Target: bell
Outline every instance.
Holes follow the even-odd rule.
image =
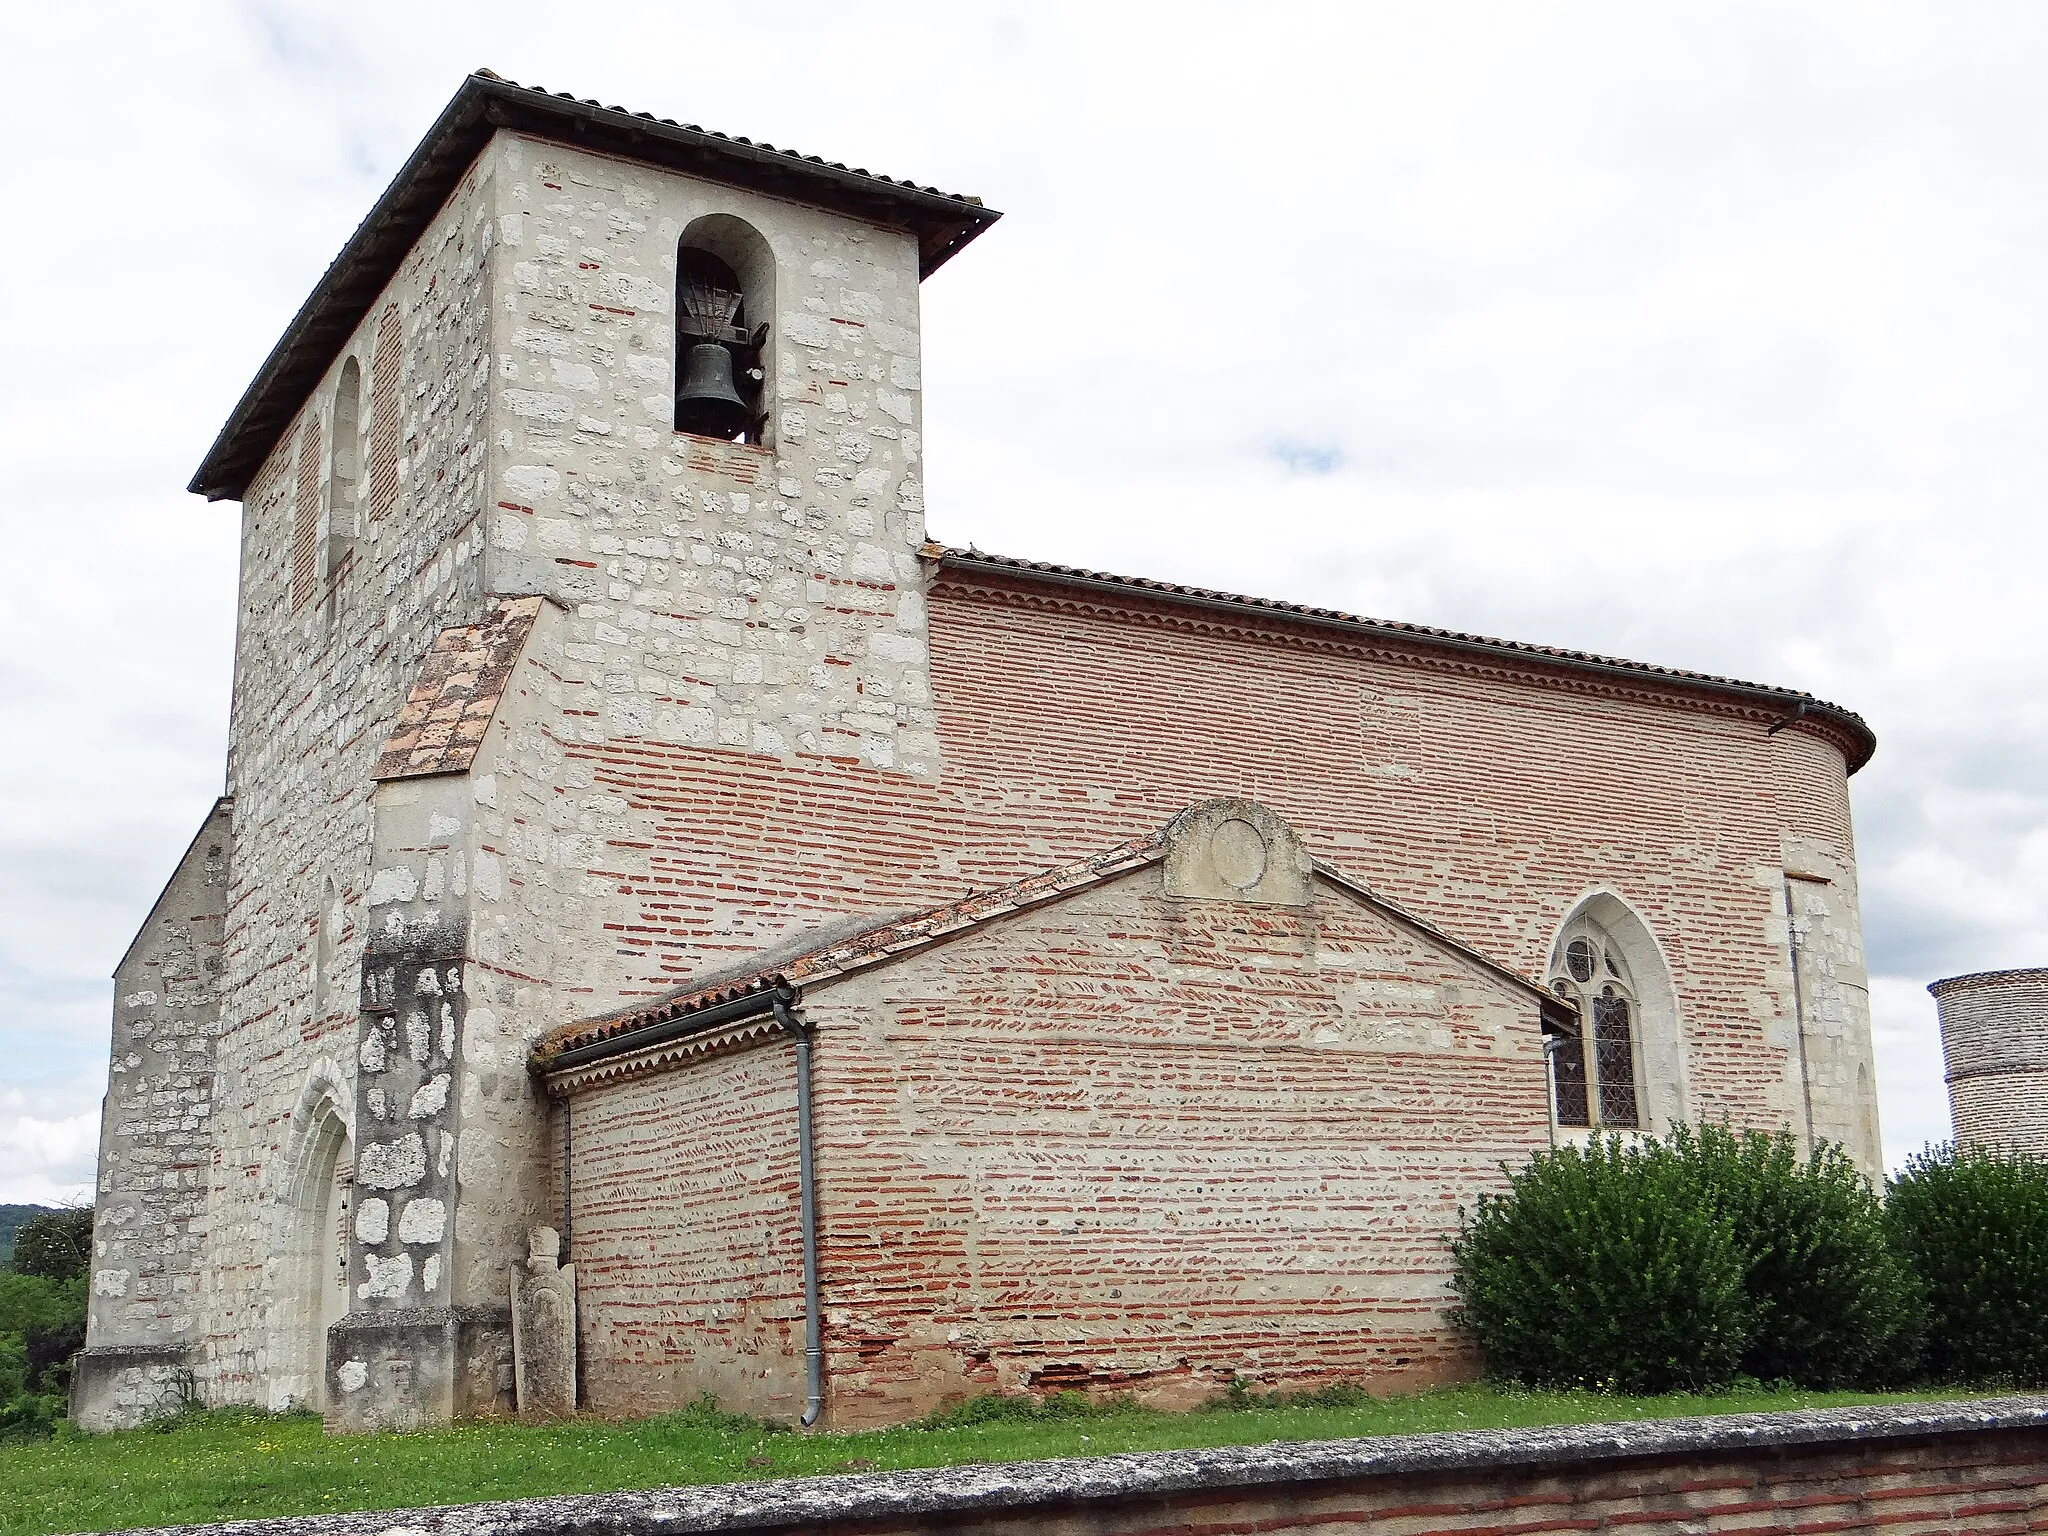
[[[731,439],[746,425],[751,415],[747,404],[734,387],[731,352],[720,344],[701,341],[690,348],[675,398],[677,430],[698,435]]]

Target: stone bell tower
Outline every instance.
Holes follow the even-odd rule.
[[[767,753],[852,759],[876,768],[930,775],[938,765],[917,550],[924,542],[918,284],[953,240],[994,218],[974,202],[945,198],[942,244],[910,223],[908,201],[941,198],[885,183],[907,203],[884,219],[847,203],[847,187],[872,197],[877,179],[721,139],[732,165],[678,168],[523,133],[503,133],[492,146],[499,238],[492,344],[499,385],[490,441],[490,584],[496,591],[546,593],[569,608],[572,654],[589,665],[631,674],[606,687],[601,727],[607,734]]]
[[[527,1046],[545,1027],[652,989],[696,950],[633,951],[613,941],[621,864],[651,845],[601,780],[607,760],[672,764],[717,753],[768,775],[800,762],[858,774],[929,777],[939,770],[919,549],[924,539],[917,285],[998,217],[977,201],[650,116],[518,86],[483,71],[468,78],[307,298],[207,453],[190,489],[243,504],[242,577],[229,773],[205,918],[218,926],[208,1156],[130,1142],[129,1118],[109,1121],[128,1185],[189,1185],[179,1264],[128,1263],[130,1206],[110,1201],[88,1387],[96,1424],[127,1422],[184,1381],[212,1402],[319,1405],[339,1429],[406,1425],[506,1407],[515,1375],[507,1277],[560,1214],[548,1206],[560,1144],[523,1067]]]
[[[884,774],[932,776],[940,767],[920,562],[924,528],[917,286],[924,275],[996,216],[977,203],[679,126],[473,77],[493,131],[466,175],[489,214],[484,270],[489,386],[482,444],[484,612],[458,634],[445,629],[379,765],[356,1101],[359,1210],[351,1272],[363,1275],[350,1317],[328,1334],[329,1420],[354,1429],[484,1411],[505,1371],[505,1277],[527,1260],[528,1233],[554,1222],[548,1168],[568,1130],[552,1125],[519,1064],[539,1030],[657,983],[645,965],[603,943],[605,887],[643,837],[586,838],[631,817],[594,779],[609,756],[642,762],[710,751],[784,763],[821,759]],[[442,716],[471,719],[469,741],[426,742]]]

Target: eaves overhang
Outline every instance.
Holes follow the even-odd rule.
[[[231,414],[187,487],[212,501],[241,495],[301,406],[486,144],[501,129],[817,206],[916,235],[921,276],[927,276],[1002,216],[981,201],[689,125],[521,85],[481,70],[469,76],[315,286]]]
[[[1045,587],[1098,598],[1112,604],[1143,601],[1225,617],[1240,624],[1303,628],[1333,633],[1400,652],[1468,657],[1484,666],[1567,675],[1727,707],[1766,721],[1769,733],[1801,724],[1826,736],[1842,749],[1848,774],[1859,772],[1875,753],[1876,735],[1859,714],[1806,692],[1623,659],[1400,622],[1374,619],[1317,607],[927,543],[920,553],[941,571],[1004,585]]]

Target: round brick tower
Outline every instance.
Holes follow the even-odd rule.
[[[2022,969],[1966,975],[1939,980],[1928,987],[1938,1003],[1955,1140],[1960,1144],[1998,1145],[2048,1156],[2048,969]]]

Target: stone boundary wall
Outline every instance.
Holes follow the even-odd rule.
[[[1412,1536],[1448,1533],[1627,1530],[1634,1536],[1785,1532],[1991,1533],[2048,1531],[2048,1397],[2016,1398],[1222,1448],[504,1502],[450,1508],[230,1523],[185,1529],[237,1536],[672,1536],[687,1532],[859,1530],[865,1536],[972,1531],[1017,1536],[1161,1536],[1167,1532],[1269,1536],[1339,1527]]]

